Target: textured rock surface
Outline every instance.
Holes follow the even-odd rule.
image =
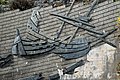
[[[104,44],[100,46],[91,50],[87,56],[87,60],[90,62],[88,62],[83,66],[77,68],[76,67],[75,72],[77,72],[72,75],[65,75],[65,79],[66,77],[67,79],[72,76],[72,78],[82,79],[93,80],[108,80],[106,79],[115,80],[113,79],[114,75],[114,72],[113,74],[114,70],[114,63],[115,59],[114,57],[116,53],[116,49],[107,44]]]

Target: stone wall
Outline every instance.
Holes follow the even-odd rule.
[[[56,63],[61,66],[64,67],[65,65],[65,67],[77,61],[75,60],[77,59],[71,60],[65,61],[65,60],[54,54],[50,54],[43,57],[39,56],[30,58],[18,57],[14,56],[14,62],[8,67],[0,69],[0,79],[3,80],[16,80],[23,77],[29,76],[36,73],[43,72],[44,77],[45,76],[49,76],[50,74],[57,73]],[[20,32],[22,37],[27,37],[25,36],[26,32],[26,28],[27,22],[31,15],[33,9],[29,9],[29,10],[19,12],[19,10],[12,11],[3,13],[0,14],[0,54],[7,54],[11,53],[11,47],[15,38],[16,28],[19,28]],[[102,3],[101,3],[96,6],[94,11],[91,15],[93,20],[90,23],[96,26],[95,30],[96,29],[98,31],[102,31],[103,29],[107,31],[108,31],[114,28],[116,24],[116,19],[120,14],[119,15],[120,9],[120,1],[116,2],[106,1]],[[65,8],[64,6],[53,8],[51,6],[49,7],[39,9],[42,18],[40,24],[39,28],[41,31],[43,33],[52,38],[54,38],[56,32],[61,24],[61,21],[59,20],[55,17],[50,15],[49,12],[54,12],[63,15],[67,12],[69,7]],[[69,16],[73,18],[76,18],[80,15],[78,14],[83,15],[87,12],[90,5],[85,5],[84,7],[82,3],[75,5],[74,6]],[[60,37],[60,39],[61,39],[67,36],[72,35],[73,32],[76,28],[70,25],[66,24],[64,28],[63,32]],[[90,35],[86,34],[87,32],[80,29],[77,34],[76,37],[76,38],[84,35],[87,38],[91,40],[95,39],[94,38],[89,36]],[[109,41],[114,42],[113,39],[119,34],[117,33],[108,37],[108,39]],[[34,9],[36,9],[35,7]]]

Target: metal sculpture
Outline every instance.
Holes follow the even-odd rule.
[[[63,21],[65,21],[65,22],[70,24],[74,26],[75,27],[77,27],[87,31],[93,33],[101,35],[103,35],[103,32],[99,32],[89,28],[81,26],[81,23],[89,27],[94,27],[92,28],[96,27],[89,24],[84,21],[77,20],[67,17],[59,15],[60,14],[51,13],[52,15],[59,16],[57,18]],[[80,23],[74,23],[75,22],[79,22]],[[74,21],[74,22],[73,22],[73,21]]]
[[[12,48],[12,54],[17,55],[25,56],[28,55],[41,54],[42,52],[42,54],[50,51],[55,48],[54,47],[54,46],[50,44],[45,42],[46,43],[37,43],[32,41],[22,40],[21,36],[20,35],[18,28],[17,30],[17,34],[18,34],[14,41],[14,44]]]
[[[93,1],[92,5],[89,10],[86,14],[87,15],[81,16],[80,15],[79,20],[80,20],[83,21],[81,20],[88,22],[91,20],[90,14],[91,14],[96,4],[98,4],[99,0],[94,0],[94,3]],[[75,29],[75,31],[69,40],[69,42],[71,42],[75,36],[79,29],[79,27]]]
[[[50,13],[51,15],[58,16],[59,20],[61,17],[61,19],[65,19],[71,21],[73,21],[77,23],[85,25],[89,27],[95,28],[96,27],[88,23],[81,19],[82,20],[73,19],[66,16],[62,16],[58,14],[52,13]],[[60,18],[59,19],[59,17],[60,17]],[[66,21],[65,20],[65,22],[66,22]]]
[[[67,60],[70,59],[74,59],[82,57],[86,55],[87,55],[87,54],[90,50],[90,46],[87,41],[88,40],[84,39],[81,38],[79,39],[74,40],[68,44],[64,44],[62,43],[58,46],[56,46],[55,50],[51,51],[56,54],[57,54],[61,57]]]
[[[94,33],[90,35],[98,38],[102,40],[99,42],[103,42],[102,41],[114,47],[116,47],[113,43],[109,42],[104,39],[102,38],[104,38],[113,33],[113,32],[117,30],[118,29],[116,29],[112,31],[107,34],[105,34],[102,32],[94,31],[96,30],[85,27],[86,26],[91,27],[94,28],[96,27],[94,26],[89,24],[88,22],[89,22],[91,18],[89,17],[91,12],[92,12],[92,11],[94,7],[99,1],[100,0],[95,0],[92,5],[90,9],[86,15],[84,16],[86,17],[79,17],[79,19],[73,19],[69,17],[65,16],[62,16],[58,14],[53,13],[49,13],[52,15],[57,16],[57,18],[63,21],[76,27],[77,27],[74,33],[71,37],[69,41],[69,44],[71,42],[77,32],[79,28],[87,31],[91,33]],[[99,37],[97,36],[96,35],[96,34],[100,36]],[[86,25],[84,26],[81,25]],[[103,37],[104,35],[105,37]]]
[[[38,74],[32,75],[32,76],[19,79],[17,80],[44,80],[44,76],[43,78],[42,73],[40,73]]]
[[[97,44],[103,42],[104,42],[114,47],[117,47],[114,44],[106,40],[105,38],[110,35],[118,29],[115,29],[107,33],[101,32],[99,32],[94,29],[92,29],[96,27],[88,23],[91,19],[90,14],[92,11],[94,7],[99,1],[100,0],[95,0],[92,5],[90,9],[86,15],[85,16],[81,16],[77,19],[72,19],[74,18],[67,17],[74,4],[75,0],[74,0],[70,7],[70,8],[66,16],[62,16],[54,13],[51,13],[49,14],[59,17],[57,18],[63,21],[62,25],[61,25],[56,37],[53,39],[50,38],[44,34],[40,32],[38,28],[39,20],[39,16],[40,16],[38,11],[34,10],[32,14],[30,19],[28,20],[27,29],[27,34],[30,36],[26,38],[28,39],[23,39],[20,35],[20,33],[18,29],[17,30],[17,35],[14,41],[14,43],[12,49],[12,54],[17,55],[24,56],[28,56],[32,55],[41,54],[41,55],[53,53],[58,55],[66,60],[79,58],[84,56],[88,54],[91,49],[92,46],[93,48],[93,45],[90,45],[94,42],[90,42],[84,38],[73,39],[77,32],[79,28],[88,31],[90,35],[95,37],[97,38],[96,41],[100,41],[95,44]],[[71,37],[68,37],[63,40],[60,40],[58,39],[60,35],[61,34],[65,23],[68,23],[76,27],[77,27],[74,33]],[[71,66],[70,66],[63,71],[63,74],[69,74],[71,72],[77,67],[84,65],[86,61],[81,60]],[[31,76],[31,77],[20,79],[21,80],[35,80],[42,77],[38,76]],[[50,75],[49,78],[51,80],[58,80],[60,76],[58,75],[60,74],[53,74],[55,75]],[[63,43],[63,41],[67,40],[69,39],[68,43]],[[86,26],[83,26],[84,25]]]
[[[74,69],[85,64],[86,61],[82,60],[79,61],[74,64],[63,70],[63,74],[66,74],[73,73]],[[49,80],[58,80],[60,77],[58,73],[57,74],[51,75],[49,76]]]
[[[33,10],[31,17],[28,21],[27,26],[27,28],[29,28],[37,32],[39,32],[38,26],[40,15],[39,11],[35,10]]]
[[[92,33],[95,34],[96,34],[102,37],[103,35],[107,35],[102,32],[99,32],[89,28],[85,27],[82,26],[77,23],[78,24],[76,24],[72,22],[71,21],[76,21],[76,20],[65,17],[61,16],[62,15],[54,14],[60,17],[57,18],[68,23],[74,26],[82,29]],[[106,43],[110,44],[114,47],[116,46],[113,46],[114,44],[107,42],[109,41],[101,40],[104,41]],[[112,33],[118,29],[116,29],[111,32],[110,33]],[[98,38],[100,37],[94,36]],[[95,35],[90,34],[93,36]],[[111,34],[107,34],[109,35]],[[52,12],[52,14],[53,14],[53,13]],[[85,25],[86,25],[86,24],[85,23]],[[70,21],[69,21],[69,20],[70,20]]]
[[[13,56],[10,54],[6,54],[8,55],[0,55],[0,68],[3,68],[4,67],[11,62],[12,62]]]
[[[83,21],[89,22],[91,19],[90,15],[92,12],[94,8],[100,1],[101,0],[94,0],[93,3],[92,3],[90,8],[86,14],[87,15],[81,16],[78,18],[81,20],[85,20]]]
[[[59,57],[64,57],[64,59],[71,59],[81,57],[85,55],[89,52],[90,48],[90,47],[87,40],[85,39],[77,39],[68,44],[67,43],[63,43],[61,40],[61,42],[57,40],[52,40],[54,39],[48,38],[48,37],[43,35],[39,33],[39,34],[34,31],[30,30],[28,31],[33,34],[35,35],[33,36],[40,38],[41,36],[46,38],[48,40],[46,41],[50,41],[47,43],[51,43],[52,46],[53,44],[55,49],[50,52],[52,52],[56,54],[59,54],[61,56]],[[70,55],[71,53],[71,57],[69,57]],[[65,55],[70,54],[67,56]]]
[[[104,39],[106,38],[106,37],[110,35],[114,32],[117,31],[117,28],[114,29],[107,33],[104,33],[104,34],[100,36],[98,34],[98,36],[94,34],[88,33],[90,35],[99,39],[96,39],[101,41],[97,42],[98,43],[104,42],[116,48],[117,48],[117,46],[110,42]]]
[[[29,30],[30,33],[34,34],[34,36],[39,38],[40,39],[42,37],[44,37],[44,43],[42,42],[38,42],[38,43],[33,41],[29,41],[21,39],[20,35],[16,35],[18,36],[15,38],[14,44],[12,49],[12,53],[15,55],[27,56],[37,54],[42,54],[49,53],[49,52],[57,54],[61,57],[65,59],[73,59],[81,57],[85,55],[90,51],[90,47],[86,39],[77,39],[68,44],[61,42],[56,40],[56,41],[45,36],[32,30]],[[17,34],[19,34],[19,32],[17,29]],[[45,41],[46,40],[48,41]]]
[[[85,39],[78,39],[72,40],[73,37],[76,33],[72,36],[69,42],[70,43],[63,43],[63,41],[58,40],[60,34],[61,34],[63,27],[65,23],[66,22],[78,28],[76,30],[78,30],[80,28],[85,30],[91,33],[93,33],[93,35],[91,34],[93,37],[95,33],[96,34],[100,36],[94,36],[100,39],[102,40],[99,42],[103,41],[113,46],[113,47],[117,47],[115,45],[105,40],[105,36],[106,37],[115,31],[116,31],[116,29],[113,31],[109,33],[105,34],[103,32],[99,32],[89,28],[87,28],[90,27],[94,28],[96,27],[88,23],[90,21],[90,17],[89,16],[95,5],[96,4],[98,3],[98,0],[95,0],[93,3],[93,4],[89,11],[85,16],[86,17],[79,17],[79,19],[73,19],[66,16],[62,16],[54,13],[50,13],[55,16],[57,16],[60,20],[64,21],[60,29],[59,33],[55,39],[52,39],[46,36],[42,33],[39,33],[38,24],[39,20],[38,16],[39,17],[38,11],[36,11],[34,10],[31,17],[28,22],[27,27],[28,27],[27,30],[28,35],[34,37],[35,39],[28,40],[22,39],[20,35],[19,30],[17,30],[17,37],[15,39],[14,44],[12,48],[12,53],[16,55],[26,56],[38,54],[54,53],[59,55],[61,57],[67,60],[70,59],[74,59],[82,57],[86,55],[90,51],[91,47],[90,42]],[[74,0],[67,14],[68,15],[75,1],[76,0]],[[84,25],[89,26],[87,27],[83,27],[82,25]],[[76,32],[78,31],[74,31]]]
[[[24,54],[25,56],[26,53],[24,49],[22,41],[19,30],[17,28],[16,34],[17,32],[17,35],[14,41],[14,43],[12,49],[12,53],[13,55],[17,55],[20,54],[20,55]]]
[[[77,19],[79,20],[73,19],[72,20],[74,21],[81,24],[82,27],[81,21],[82,22],[83,22],[83,25],[84,23],[83,21],[85,21],[86,24],[87,24],[86,22],[89,22],[91,19],[90,14],[94,8],[94,7],[99,1],[100,0],[95,0],[92,4],[92,5],[89,10],[88,13],[87,12],[85,16],[81,16]],[[69,40],[68,43],[70,43],[75,36],[79,28],[80,27],[76,28],[75,32],[73,34]],[[57,39],[62,31],[63,27],[65,23],[65,21],[64,21],[58,32]],[[72,5],[71,6],[69,12],[68,10],[68,14],[72,8],[71,8],[73,5],[75,1],[76,0],[74,0]],[[89,26],[94,28],[94,26],[88,24],[88,27]],[[59,15],[53,14],[51,15],[59,16]],[[60,16],[60,17],[61,17],[62,16]],[[67,19],[68,19],[68,18],[67,17]]]
[[[64,21],[58,30],[57,35],[55,39],[59,38],[60,35],[62,31],[65,24],[65,23]],[[73,7],[73,6],[75,2],[75,0],[73,0],[73,1],[67,13],[66,12],[66,16],[68,16]]]
[[[91,28],[84,27],[79,24],[76,24],[65,19],[59,18],[59,19],[68,23],[76,27],[80,28],[89,32],[101,35],[103,35],[103,32],[99,32],[94,30],[95,29],[89,29]]]
[[[27,28],[28,26],[27,31],[27,32],[29,36],[33,36],[32,37],[32,39],[30,39],[26,40],[21,38],[18,28],[17,31],[17,35],[14,41],[14,44],[12,48],[12,53],[15,55],[27,56],[37,54],[53,53],[57,54],[61,57],[65,59],[75,59],[81,57],[85,55],[90,51],[90,47],[86,39],[82,39],[82,38],[74,40],[69,43],[63,43],[64,39],[63,41],[58,40],[59,35],[57,35],[57,38],[53,39],[52,39],[48,37],[44,35],[46,34],[39,33],[38,29],[37,25],[38,27],[38,20],[39,22],[38,15],[39,17],[38,13],[39,12],[34,10],[31,17],[28,21]],[[71,5],[70,9],[67,14],[68,15],[75,1],[76,0],[74,0],[72,4]],[[63,27],[64,23],[63,23],[61,27]],[[35,39],[33,39],[34,36]],[[85,24],[87,24],[86,22]],[[62,31],[62,28],[61,29]]]
[[[14,44],[12,48],[12,53],[17,55],[18,54],[22,56],[38,54],[52,53],[58,54],[61,57],[65,59],[75,59],[81,57],[82,57],[88,53],[90,51],[91,47],[89,42],[85,39],[72,40],[74,37],[74,36],[80,27],[82,29],[94,34],[91,36],[94,36],[102,40],[99,42],[103,41],[113,46],[113,47],[117,47],[115,45],[105,40],[105,36],[106,37],[115,31],[117,30],[115,30],[109,33],[105,34],[103,32],[99,32],[92,29],[88,28],[89,27],[95,28],[96,27],[88,23],[89,22],[91,18],[89,17],[94,7],[99,1],[100,0],[95,0],[92,5],[90,9],[87,14],[83,17],[79,17],[79,19],[73,19],[66,16],[63,16],[53,13],[50,14],[56,16],[61,20],[64,21],[61,26],[60,29],[59,33],[55,39],[52,39],[46,36],[44,35],[46,34],[39,33],[38,25],[39,19],[38,17],[40,16],[38,11],[34,10],[33,11],[33,12],[30,19],[28,20],[27,29],[27,33],[31,36],[37,39],[27,40],[25,40],[21,38],[19,31],[18,29],[17,32],[17,37],[15,39]],[[63,41],[59,41],[58,39],[60,34],[61,34],[63,27],[65,23],[66,22],[78,28],[76,30],[75,32],[71,38],[70,37],[69,43],[63,43]],[[74,0],[67,14],[65,15],[68,15],[74,4],[75,0]],[[82,25],[89,26],[87,27],[83,27]],[[99,35],[99,37],[94,35],[95,34]]]

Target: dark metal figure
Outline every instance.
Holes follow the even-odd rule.
[[[56,54],[57,54],[61,57],[67,60],[70,59],[74,59],[82,57],[86,55],[87,55],[90,50],[90,46],[87,41],[88,40],[84,39],[80,38],[81,39],[76,39],[69,43],[70,44],[65,44],[61,43],[60,45],[56,46],[55,50],[51,51]]]
[[[79,61],[71,66],[67,68],[64,70],[63,69],[63,74],[66,74],[73,73],[74,69],[85,64],[86,61],[82,60]],[[51,75],[49,76],[49,80],[59,80],[60,77],[58,73],[57,74]]]
[[[34,34],[33,36],[39,38],[38,40],[41,39],[45,42],[37,42],[39,43],[32,41],[22,40],[19,34],[20,33],[16,33],[18,34],[16,38],[15,39],[14,44],[12,49],[12,53],[15,54],[21,55],[24,56],[28,55],[41,54],[47,53],[51,52],[57,54],[61,57],[67,60],[68,59],[74,59],[82,57],[86,55],[87,55],[91,48],[90,47],[90,43],[84,39],[83,38],[81,42],[81,39],[76,40],[78,39],[76,39],[71,42],[68,44],[66,44],[57,40],[52,40],[54,39],[48,38],[49,37],[43,35],[43,34],[38,33],[30,29],[29,28],[29,33]],[[101,38],[99,39],[115,47],[116,46],[111,43],[105,40],[104,38],[111,34],[115,31],[116,31],[116,29],[110,32],[105,34],[98,37],[96,38]],[[18,29],[17,32],[19,32]]]
[[[0,55],[0,68],[3,68],[4,67],[11,62],[12,62],[13,56],[10,54],[6,55]]]
[[[93,1],[92,5],[89,10],[86,14],[87,15],[81,16],[80,15],[79,20],[89,22],[91,19],[90,15],[92,12],[95,6],[99,1],[100,0],[94,0],[94,3]],[[75,36],[79,29],[79,27],[75,29],[75,31],[69,40],[69,42],[71,42]],[[82,24],[81,25],[82,27]]]
[[[65,23],[64,21],[58,30],[57,35],[55,39],[58,39],[62,31],[65,24]],[[73,0],[73,1],[67,13],[66,12],[66,16],[68,16],[73,7],[73,6],[75,2],[75,0]]]
[[[62,16],[58,14],[52,13],[49,14],[59,17],[57,18],[61,18],[65,20],[72,21],[76,22],[77,23],[85,25],[89,27],[95,28],[96,27],[86,22],[84,21],[86,20],[80,19],[82,20],[73,19],[69,17],[65,16]]]
[[[103,35],[103,32],[99,32],[94,30],[95,29],[86,28],[88,27],[81,26],[81,24],[75,23],[71,21],[58,17],[58,19],[59,19],[66,22],[67,23],[68,23],[74,26],[74,27],[78,27],[89,32],[101,35]],[[90,25],[83,22],[84,24],[90,26]]]
[[[33,10],[31,17],[28,21],[27,26],[27,28],[29,28],[37,32],[39,32],[38,25],[40,16],[41,16],[37,10]]]
[[[40,74],[36,74],[32,76],[19,79],[17,80],[44,80],[44,76],[43,78],[42,73],[38,73]]]
[[[48,37],[43,35],[39,33],[39,34],[31,30],[29,32],[33,34],[35,35],[33,36],[40,38],[42,36],[46,38],[46,40],[47,38],[49,42],[47,43],[51,43],[49,44],[54,45],[55,49],[50,52],[52,52],[56,54],[58,54],[65,59],[72,59],[84,56],[85,55],[89,52],[90,48],[90,47],[86,39],[80,39],[82,38],[78,39],[77,39],[68,44],[63,43],[62,40],[60,43],[57,39],[57,41],[49,38]],[[68,56],[67,56],[68,53],[70,55]],[[71,57],[68,57],[70,56],[71,54]],[[73,55],[75,56],[72,56]]]
[[[25,56],[27,55],[42,54],[50,52],[52,52],[59,55],[59,56],[64,58],[65,59],[73,59],[81,57],[85,55],[89,52],[90,48],[88,42],[84,39],[83,41],[83,38],[81,42],[80,40],[82,39],[78,39],[76,42],[76,40],[71,42],[70,44],[66,44],[59,41],[60,40],[55,40],[51,39],[46,36],[43,35],[45,34],[39,33],[38,34],[37,26],[38,24],[37,11],[33,11],[32,15],[28,22],[29,22],[28,25],[29,26],[31,26],[27,28],[27,33],[31,36],[35,37],[37,39],[33,40],[23,40],[20,36],[19,30],[17,30],[17,37],[15,39],[14,44],[12,48],[12,53],[18,55]],[[38,41],[38,42],[35,41],[39,40]],[[74,3],[73,1],[73,3],[72,6]],[[70,9],[71,11],[71,8]]]
[[[70,43],[62,43],[64,42],[57,40],[59,39],[52,39],[48,37],[41,33],[38,33],[38,21],[39,19],[37,13],[38,15],[38,11],[33,11],[32,15],[28,22],[28,23],[27,27],[28,25],[27,33],[31,36],[37,38],[33,40],[23,40],[20,36],[19,30],[17,30],[17,37],[15,39],[14,44],[12,48],[12,53],[18,55],[24,56],[38,54],[43,54],[51,52],[57,54],[61,57],[65,59],[74,59],[82,57],[86,55],[87,55],[91,48],[90,44],[85,39],[81,42],[80,40],[82,39],[78,39],[78,41],[74,40],[69,42]],[[66,22],[76,27],[78,28],[76,29],[80,28],[89,32],[100,35],[101,36],[105,34],[103,32],[99,32],[89,28],[88,27],[92,27],[94,28],[95,26],[90,25],[90,24],[86,22],[90,20],[88,18],[93,8],[97,2],[99,0],[95,0],[93,3],[93,4],[89,11],[86,15],[86,18],[80,18],[77,20],[78,19],[73,19],[68,17],[59,15],[57,14],[51,13],[52,15],[57,16],[60,20],[64,21],[63,25],[61,26],[63,27],[65,22]],[[107,41],[102,37],[102,39],[101,40],[109,44],[111,43]],[[74,0],[69,11],[71,10],[75,0]],[[83,27],[82,25],[84,25],[89,26],[87,27]],[[68,13],[67,16],[69,13],[68,11]],[[106,34],[109,35],[111,34]],[[57,38],[59,37],[58,35]],[[61,33],[61,30],[60,31]]]
[[[38,24],[39,20],[38,16],[38,11],[33,11],[31,18],[28,21],[27,28],[27,32],[33,39],[33,37],[36,39],[26,40],[25,38],[25,40],[21,38],[19,30],[17,28],[17,35],[14,41],[14,44],[12,48],[12,53],[15,55],[27,56],[31,55],[42,54],[42,55],[48,53],[46,54],[53,53],[54,53],[67,60],[72,59],[74,59],[82,57],[88,54],[91,49],[91,43],[86,40],[87,39],[81,38],[73,40],[74,36],[77,32],[79,28],[80,28],[94,34],[90,34],[90,35],[95,37],[99,39],[96,40],[101,40],[97,43],[102,42],[104,42],[109,44],[114,47],[116,47],[117,46],[111,43],[104,39],[111,34],[118,29],[115,29],[107,33],[100,32],[93,30],[95,29],[90,29],[91,27],[94,28],[96,27],[88,23],[91,19],[90,14],[92,11],[94,7],[98,2],[100,0],[96,0],[94,1],[92,6],[86,15],[81,17],[80,15],[79,19],[73,19],[69,17],[67,17],[70,11],[71,10],[75,0],[74,0],[66,16],[62,16],[57,14],[51,13],[52,15],[57,16],[60,20],[64,21],[60,29],[56,38],[54,39],[48,38],[50,37],[45,36],[45,34],[39,33]],[[71,38],[70,39],[69,43],[63,43],[64,39],[63,41],[58,40],[60,34],[61,34],[63,27],[65,23],[65,22],[70,24],[76,27],[77,27],[75,32]],[[74,69],[85,64],[86,61],[80,60],[82,61],[79,61],[73,65],[69,67],[64,70],[63,69],[63,74],[68,74],[74,71]],[[39,76],[37,75],[26,78],[18,79],[21,80],[41,80],[43,79],[41,73]],[[60,76],[58,75],[60,74],[54,74],[56,75],[52,75],[48,78],[51,80],[58,80]],[[66,5],[67,1],[66,3],[67,0],[65,0],[64,2]],[[87,27],[83,27],[82,25],[89,26]]]
[[[47,44],[45,43],[37,43],[36,45],[36,42],[24,40],[23,41],[21,37],[20,37],[19,31],[17,28],[17,33],[18,35],[19,34],[18,36],[17,34],[17,36],[14,41],[14,44],[12,48],[12,54],[16,55],[20,55],[23,56],[28,55],[41,54],[42,52],[42,54],[50,51],[55,48],[54,47],[54,46],[48,43]]]
[[[90,9],[89,10],[84,17],[85,18],[79,18],[81,19],[85,19],[83,20],[89,21],[90,19],[90,15],[92,12],[94,8],[99,2],[99,0],[94,0],[92,4],[91,5]],[[88,18],[89,16],[89,20]]]
[[[19,55],[17,54],[21,55],[24,54],[25,56],[26,53],[24,49],[22,41],[19,30],[17,28],[16,34],[17,32],[17,35],[14,41],[14,43],[12,49],[12,54],[15,55]]]
[[[29,41],[21,39],[20,34],[19,36],[19,32],[17,29],[17,34],[18,34],[16,38],[15,39],[14,44],[12,50],[12,52],[15,56],[15,54],[17,55],[26,56],[38,54],[43,54],[51,52],[57,54],[61,57],[65,59],[75,59],[81,57],[85,55],[90,51],[90,47],[86,39],[77,39],[73,41],[69,44],[66,44],[57,40],[58,41],[49,38],[32,30],[29,30],[29,34],[30,33],[34,34],[34,36],[39,38],[43,40],[45,42],[43,43],[44,42],[39,42]],[[44,37],[43,39],[40,37]],[[46,40],[48,41],[45,41]]]
[[[79,25],[72,22],[70,22],[64,19],[60,18],[59,19],[64,21],[76,27],[78,27],[89,32],[94,33],[90,35],[98,38],[99,38],[104,42],[109,44],[114,47],[117,47],[115,45],[109,42],[104,39],[97,36],[96,35],[97,33],[100,37],[101,36],[105,34],[102,32],[98,32],[92,29],[87,28],[85,27],[79,26]],[[107,35],[107,36],[111,34],[110,33],[112,34],[113,32],[117,30],[116,28],[114,31],[113,29],[113,31],[108,34]],[[95,34],[95,35],[94,36],[94,34]]]
[[[90,27],[94,27],[94,26],[87,24],[89,23],[86,24],[87,21],[88,23],[91,19],[90,14],[94,8],[94,6],[100,1],[98,0],[94,0],[94,3],[93,1],[92,5],[89,10],[88,13],[87,12],[85,16],[80,16],[78,20],[76,19],[72,19],[68,17],[58,15],[51,13],[52,15],[64,18],[65,19],[70,20],[76,22],[82,25],[80,25],[81,27],[83,24],[88,26]],[[75,31],[69,40],[68,43],[70,43],[75,36],[79,28],[78,26]],[[60,27],[59,33],[62,33],[60,31],[63,29],[61,28]],[[65,23],[65,22],[64,21],[64,23]],[[63,26],[62,25],[62,27],[63,27]],[[81,23],[82,23],[82,24],[81,24]]]
[[[103,42],[104,42],[116,48],[117,48],[117,46],[110,42],[105,39],[106,37],[110,35],[118,29],[116,28],[107,33],[105,33],[102,35],[100,36],[96,36],[98,35],[87,33],[90,35],[99,39],[96,39],[101,41],[97,42],[97,44]]]

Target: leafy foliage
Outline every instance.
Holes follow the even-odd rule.
[[[118,17],[117,20],[118,24],[120,24],[120,17]]]
[[[10,1],[6,0],[0,0],[0,4],[2,4],[3,5],[8,3]]]
[[[120,27],[120,17],[118,17],[117,20],[117,25],[116,25],[119,29]]]
[[[21,11],[32,8],[33,6],[34,8],[34,0],[13,0],[11,1],[10,2],[10,7],[12,10],[16,9],[20,9]]]

